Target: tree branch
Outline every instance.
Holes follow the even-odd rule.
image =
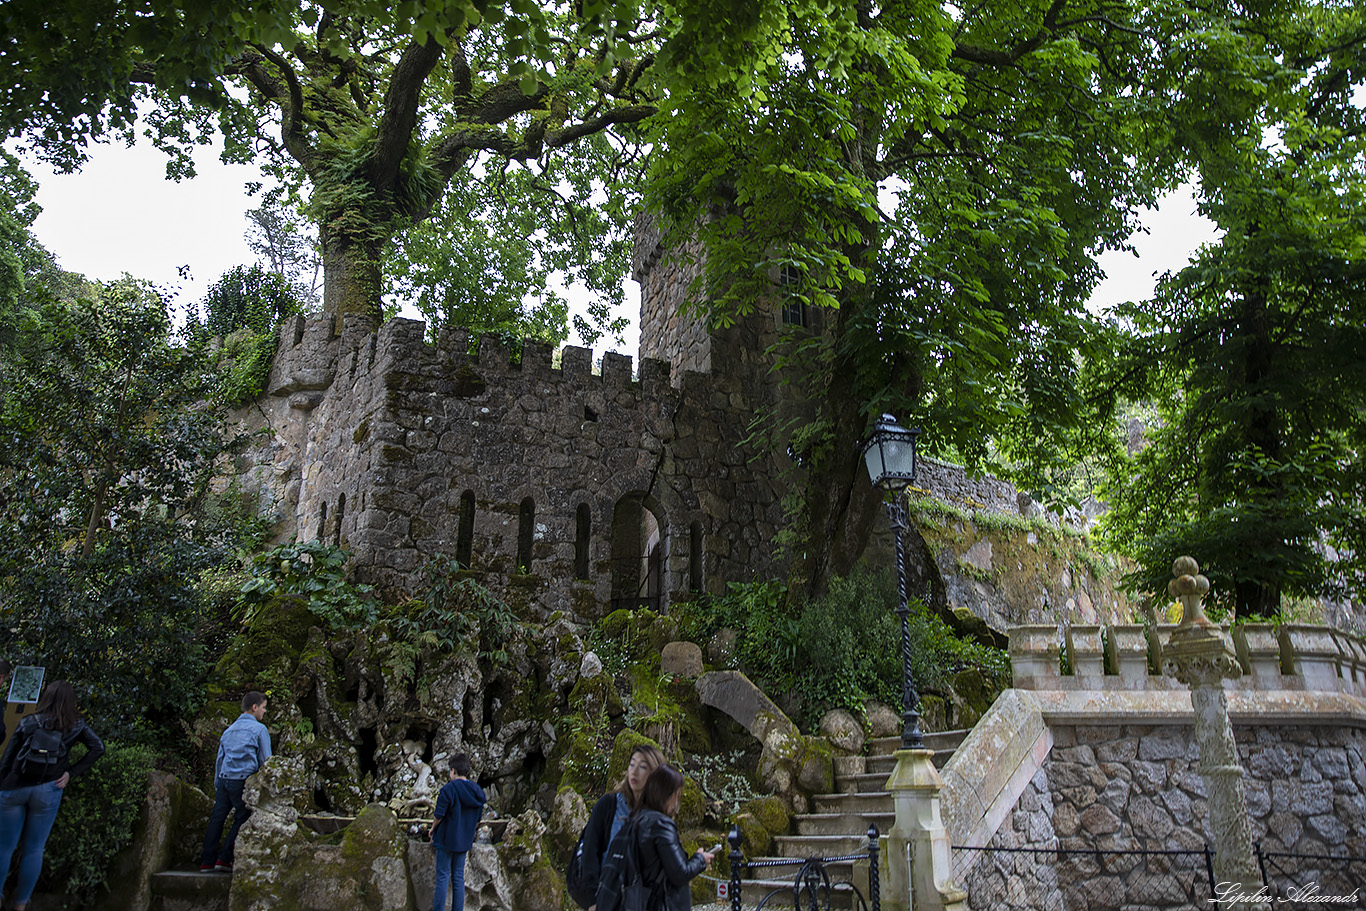
[[[418,121],[418,109],[423,85],[440,60],[443,53],[442,46],[430,37],[424,45],[408,44],[394,69],[383,103],[383,113],[378,126],[375,150],[368,169],[372,185],[378,188],[389,188],[397,180],[402,160],[406,155]]]
[[[248,70],[247,77],[268,100],[274,101],[282,107],[282,140],[286,149],[307,171],[311,171],[315,161],[315,150],[308,141],[303,125],[303,92],[297,76],[288,61],[271,49],[258,45],[257,50],[278,69],[287,86],[287,101],[279,86],[259,65]]]

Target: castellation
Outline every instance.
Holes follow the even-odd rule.
[[[743,444],[757,404],[738,379],[684,370],[675,387],[668,362],[644,358],[636,378],[628,356],[607,352],[597,375],[588,348],[566,347],[555,369],[550,345],[526,339],[515,361],[507,344],[458,329],[442,331],[435,346],[424,341],[425,323],[397,318],[376,329],[351,319],[337,335],[331,320],[299,318],[284,326],[266,394],[243,419],[266,417],[274,439],[247,473],[268,510],[278,517],[277,535],[328,540],[353,550],[366,581],[401,587],[425,560],[439,554],[458,559],[513,604],[549,612],[567,606],[587,617],[624,605],[666,606],[671,601],[772,572],[770,543],[781,521],[778,465]]]

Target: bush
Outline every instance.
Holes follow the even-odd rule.
[[[895,586],[890,574],[862,571],[845,578],[833,578],[825,596],[792,605],[783,586],[775,580],[732,586],[727,596],[685,604],[678,611],[683,635],[703,642],[724,626],[737,633],[736,654],[743,669],[771,691],[799,693],[803,698],[805,717],[797,720],[808,728],[829,708],[843,708],[861,715],[865,700],[872,698],[899,707],[902,694],[901,636]],[[1004,651],[957,638],[947,624],[917,600],[910,601],[908,619],[914,680],[919,689],[950,690],[954,674],[969,668],[977,668],[993,690],[1009,684],[1008,660]]]
[[[67,893],[77,898],[79,904],[88,904],[104,885],[115,856],[132,843],[136,824],[146,799],[149,773],[154,766],[155,754],[148,746],[123,744],[106,743],[106,753],[86,774],[72,780],[67,788],[45,851],[44,889]]]

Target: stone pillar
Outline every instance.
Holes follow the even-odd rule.
[[[904,911],[968,911],[967,892],[953,884],[949,839],[941,818],[939,793],[944,784],[933,763],[933,751],[926,749],[896,750],[896,765],[886,786],[894,801],[895,823],[889,833],[884,858],[887,886],[882,898],[882,907]]]
[[[1243,673],[1233,648],[1220,629],[1204,615],[1201,603],[1210,586],[1193,558],[1183,556],[1175,560],[1169,592],[1183,604],[1183,617],[1163,651],[1163,672],[1190,686],[1195,718],[1195,732],[1200,755],[1199,770],[1207,789],[1214,855],[1213,862],[1217,889],[1227,895],[1257,896],[1263,885],[1254,856],[1241,768],[1228,712],[1222,680],[1238,678]],[[1220,902],[1220,909],[1249,909],[1260,906],[1252,901]]]

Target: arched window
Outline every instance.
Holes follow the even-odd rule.
[[[337,547],[341,547],[342,527],[342,523],[344,518],[346,498],[344,493],[339,495],[335,521],[335,525],[332,544]]]
[[[522,500],[519,509],[519,520],[516,568],[518,572],[527,573],[531,571],[533,532],[535,513],[534,501],[530,496]]]
[[[575,541],[574,574],[576,579],[585,580],[589,578],[589,546],[591,531],[591,518],[589,506],[585,504],[579,504],[576,511],[576,530]]]
[[[324,500],[321,504],[320,516],[315,537],[319,542],[323,541],[325,537],[328,511],[327,504]]]
[[[693,592],[703,592],[702,526],[700,521],[695,521],[690,524],[689,535],[689,589]]]
[[[456,560],[462,567],[467,568],[471,566],[475,505],[475,499],[472,491],[468,490],[461,494],[456,552]]]

